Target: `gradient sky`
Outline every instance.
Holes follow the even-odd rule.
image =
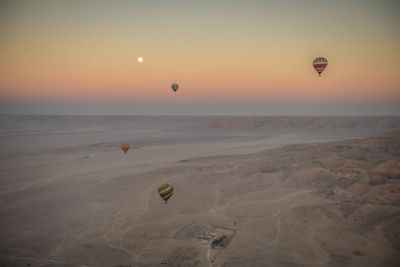
[[[400,115],[400,35],[399,2],[382,0],[254,1],[217,0],[188,1],[149,0],[143,1],[0,1],[0,113],[95,114],[118,114],[239,115]],[[312,67],[312,59],[319,56],[327,57],[329,65],[320,78]],[[174,81],[182,86],[175,96],[169,88]],[[139,55],[145,59],[143,63],[136,62]]]

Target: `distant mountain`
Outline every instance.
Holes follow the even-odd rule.
[[[262,130],[273,129],[288,129],[292,128],[305,129],[321,129],[325,128],[332,129],[352,129],[356,128],[361,129],[372,128],[381,129],[395,129],[400,127],[400,117],[383,117],[375,116],[353,117],[328,117],[330,116],[323,117],[301,116],[298,117],[294,116],[283,117],[285,116],[273,116],[269,117],[224,117],[216,118],[209,122],[204,123],[200,125],[202,128],[223,129],[258,129]]]

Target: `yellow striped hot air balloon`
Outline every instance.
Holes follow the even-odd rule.
[[[327,59],[322,57],[318,57],[314,59],[313,64],[314,68],[321,77],[321,74],[324,70],[326,67],[328,63]]]
[[[160,196],[165,202],[166,205],[167,203],[167,202],[172,195],[173,195],[174,191],[174,187],[168,184],[164,184],[160,186],[159,185],[158,191]]]

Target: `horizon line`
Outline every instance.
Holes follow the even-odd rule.
[[[166,115],[162,115],[130,114],[49,114],[43,113],[31,114],[27,113],[25,114],[21,114],[3,113],[5,114],[0,114],[0,116],[58,116],[91,117],[400,117],[400,115],[379,115],[375,114],[363,115],[308,115],[216,115],[171,115],[173,114]]]

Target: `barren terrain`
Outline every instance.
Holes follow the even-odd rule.
[[[400,123],[399,117],[363,117],[359,118],[329,117],[137,117],[23,116],[0,116],[1,149],[0,154],[0,266],[305,266],[395,266],[400,260],[400,131],[396,129]],[[157,194],[157,187],[163,183],[173,184],[175,193],[166,206]],[[120,143],[130,143],[132,148],[126,155],[119,149]]]

